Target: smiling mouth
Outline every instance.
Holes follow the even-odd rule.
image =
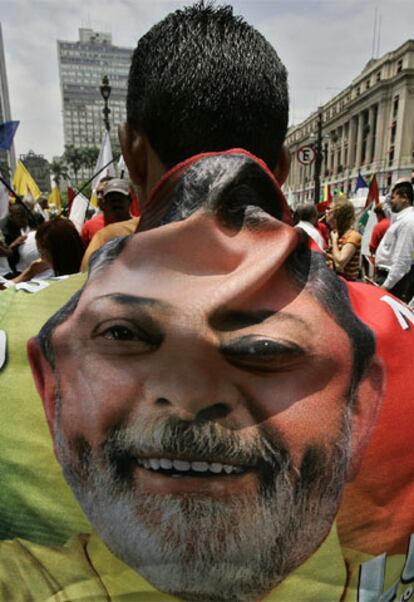
[[[138,458],[136,461],[139,467],[147,471],[176,478],[185,477],[215,477],[240,476],[252,470],[251,467],[215,462],[199,461],[191,461],[179,459],[159,458]]]

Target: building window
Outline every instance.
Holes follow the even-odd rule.
[[[366,82],[366,86],[365,84],[367,91],[370,87],[370,81],[369,78]]]
[[[403,64],[403,60],[402,58],[398,60],[397,65],[397,73],[400,73],[402,70]]]
[[[359,96],[360,94],[360,87],[359,85],[356,89],[356,96]]]
[[[378,71],[376,74],[376,82],[382,81],[381,80],[381,71]]]
[[[393,119],[396,119],[398,111],[399,103],[399,95],[395,96],[393,103]]]

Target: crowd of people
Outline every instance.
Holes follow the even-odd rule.
[[[0,275],[10,283],[3,283],[3,288],[35,278],[40,279],[76,273],[87,269],[89,260],[93,253],[111,239],[135,233],[140,218],[132,217],[129,211],[131,200],[129,185],[126,180],[106,176],[101,179],[96,188],[97,207],[78,233],[71,220],[48,211],[47,199],[43,197],[35,205],[16,202],[10,205],[9,215],[0,231]],[[303,230],[324,254],[329,267],[348,281],[364,281],[385,288],[404,301],[409,302],[414,296],[414,271],[411,267],[411,260],[414,249],[413,187],[410,182],[401,181],[394,186],[385,204],[379,203],[373,208],[377,221],[370,236],[368,257],[363,257],[361,251],[362,238],[356,223],[356,212],[354,204],[343,195],[333,199],[331,205],[321,213],[314,204],[298,205],[292,215],[294,224]],[[393,227],[385,236],[392,223]]]
[[[355,206],[352,202],[344,197],[334,198],[330,206],[323,212],[319,214],[315,205],[311,204],[298,206],[293,214],[295,226],[303,229],[324,252],[329,266],[342,277],[349,281],[363,281],[384,288],[403,301],[410,302],[414,294],[414,270],[412,261],[414,256],[414,196],[412,183],[408,181],[400,181],[395,184],[383,203],[377,203],[372,210],[377,218],[369,239],[369,255],[363,257],[361,248],[362,236],[358,229]]]

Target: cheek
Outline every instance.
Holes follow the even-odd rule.
[[[146,378],[140,371],[129,365],[123,367],[121,358],[115,359],[111,357],[106,358],[89,356],[87,360],[83,358],[59,362],[58,370],[62,396],[62,430],[68,438],[82,434],[93,448],[100,444],[107,436],[109,431],[118,425],[128,421],[129,417],[144,396],[144,385]]]

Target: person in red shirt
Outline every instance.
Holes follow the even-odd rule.
[[[88,246],[94,235],[106,226],[113,223],[128,220],[130,219],[130,211],[131,197],[128,182],[122,179],[112,178],[110,181],[106,180],[102,189],[102,201],[98,201],[102,210],[101,214],[85,223],[81,232],[81,236],[85,246]]]
[[[86,249],[93,237],[95,233],[101,229],[106,225],[103,210],[103,192],[105,187],[107,183],[113,179],[111,176],[104,176],[99,182],[96,187],[96,191],[95,191],[97,199],[98,207],[101,211],[98,215],[86,221],[83,226],[81,232],[81,237]]]
[[[372,232],[370,241],[369,246],[370,253],[374,256],[380,242],[391,223],[384,212],[383,205],[379,204],[374,210],[378,221],[374,227]]]

